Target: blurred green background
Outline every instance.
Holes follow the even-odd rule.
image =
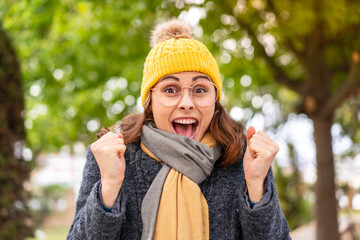
[[[100,1],[2,0],[0,4],[0,214],[0,239],[64,239],[71,224],[87,146],[96,139],[96,134],[101,127],[113,125],[129,113],[142,111],[139,96],[144,61],[149,51],[149,36],[154,24],[173,17],[179,18],[191,24],[195,38],[205,43],[218,61],[224,84],[224,96],[222,102],[232,117],[248,126],[252,124],[259,130],[264,130],[279,143],[281,150],[273,165],[281,206],[292,230],[312,223],[310,232],[317,228],[316,239],[327,239],[333,235],[337,239],[354,239],[359,234],[360,186],[360,127],[360,2],[356,0],[236,0],[158,0],[154,1],[106,0]]]

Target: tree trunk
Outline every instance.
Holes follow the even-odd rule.
[[[317,116],[312,118],[314,126],[314,134],[316,147],[317,163],[317,178],[315,194],[316,194],[316,202],[315,211],[317,227],[317,240],[340,240],[338,229],[337,214],[337,200],[335,194],[335,175],[332,146],[332,138],[331,134],[332,118],[325,116]]]
[[[24,113],[23,93],[21,85],[21,78],[19,65],[17,61],[15,52],[6,34],[1,28],[1,21],[0,23],[0,172],[0,239],[23,239],[31,235],[31,222],[26,200],[28,196],[24,190],[23,183],[29,178],[29,167],[22,157],[22,150],[25,140],[25,136],[24,121],[22,116]]]
[[[355,193],[355,190],[353,186],[351,185],[353,184],[349,185],[347,190],[346,193],[348,200],[348,210],[351,211],[353,210],[353,204],[352,204]]]

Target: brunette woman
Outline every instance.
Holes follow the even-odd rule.
[[[144,112],[127,116],[110,131],[103,131],[88,150],[81,188],[77,202],[75,218],[67,239],[158,239],[162,240],[189,239],[290,239],[288,225],[281,211],[270,166],[278,151],[278,145],[263,132],[257,132],[251,126],[245,135],[243,125],[231,119],[220,103],[222,86],[222,81],[216,61],[206,47],[200,42],[192,38],[189,28],[183,22],[172,20],[156,26],[152,38],[152,48],[145,62],[141,90],[141,95]]]

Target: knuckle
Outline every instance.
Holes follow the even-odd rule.
[[[126,148],[126,146],[122,144],[123,145],[120,145],[119,149],[121,152],[125,152]]]
[[[112,149],[112,147],[108,145],[106,145],[102,147],[102,152],[110,152]]]
[[[259,133],[258,134],[262,136],[267,136],[266,133],[261,130],[257,132]]]
[[[103,136],[110,136],[114,135],[114,133],[110,131],[110,132],[107,133]],[[106,141],[102,138],[100,138],[104,140],[102,141]]]
[[[90,147],[91,151],[93,151],[93,152],[97,150],[97,146],[96,142],[92,144],[91,145]]]
[[[272,156],[272,152],[267,150],[267,151],[264,152],[264,156],[267,158],[270,158]]]
[[[275,153],[278,153],[280,149],[279,145],[275,143],[275,148],[274,146]]]

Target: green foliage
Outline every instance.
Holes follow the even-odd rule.
[[[343,135],[349,136],[352,140],[354,143],[354,147],[350,148],[348,152],[343,155],[346,155],[353,156],[359,152],[360,152],[360,102],[358,98],[354,97],[350,97],[348,101],[342,105],[342,106],[337,112],[335,117],[337,122],[341,124],[342,127],[343,125],[343,131],[340,133]]]
[[[49,185],[42,187],[37,191],[33,195],[31,200],[35,205],[36,203],[36,208],[33,207],[31,210],[33,220],[36,224],[35,227],[38,228],[42,223],[45,218],[45,217],[49,216],[50,213],[53,213],[57,211],[57,204],[60,199],[64,198],[65,194],[66,196],[66,191],[69,189],[68,186],[60,184],[52,184],[54,185]]]
[[[285,174],[283,169],[275,162],[274,166],[275,178],[281,208],[288,222],[290,230],[293,230],[309,222],[314,219],[313,208],[313,204],[306,195],[307,192],[309,192],[308,187],[303,183],[299,174],[298,170],[296,170],[291,174]]]
[[[81,141],[88,144],[94,140],[96,129],[88,130],[87,125],[91,119],[102,126],[112,125],[124,116],[135,109],[136,99],[139,95],[139,88],[142,76],[142,68],[146,55],[149,50],[148,40],[149,32],[155,21],[158,2],[108,1],[95,2],[89,1],[55,1],[39,0],[37,1],[19,1],[3,3],[3,25],[8,29],[20,56],[24,83],[24,88],[26,103],[26,125],[28,133],[28,141],[33,150],[37,151],[42,150],[48,151],[57,149],[63,145]],[[106,89],[108,98],[104,98],[103,94]]]
[[[291,165],[285,169],[281,168],[275,160],[274,166],[275,178],[278,194],[280,201],[281,208],[289,224],[290,230],[293,230],[309,222],[314,219],[313,208],[314,202],[310,201],[310,195],[312,186],[308,186],[303,182],[301,173],[298,166],[299,164],[297,155],[293,144],[288,142],[289,153],[289,157]]]
[[[46,235],[46,239],[57,240],[62,240],[66,239],[69,229],[67,226],[48,226],[50,227],[46,227],[39,229]],[[40,238],[28,238],[25,240],[39,240],[44,239],[39,237]]]
[[[203,33],[196,36],[207,45],[218,61],[224,78],[224,91],[228,100],[223,102],[230,108],[235,105],[245,108],[251,108],[254,113],[261,110],[252,106],[251,100],[245,99],[242,93],[250,91],[260,96],[268,93],[281,102],[281,108],[285,114],[293,111],[299,99],[295,94],[272,81],[273,72],[258,54],[258,49],[249,35],[236,19],[245,19],[256,29],[259,36],[266,35],[274,38],[275,43],[273,57],[281,68],[290,76],[299,81],[304,81],[304,72],[301,61],[289,51],[289,41],[298,52],[304,51],[303,38],[313,31],[318,21],[322,23],[328,37],[349,34],[343,30],[358,25],[360,7],[354,3],[348,3],[328,0],[322,2],[321,15],[317,16],[313,1],[274,1],[273,9],[269,9],[265,1],[245,1],[239,4],[238,14],[228,14],[228,2],[217,1],[200,3],[189,1],[147,1],[143,2],[125,1],[50,1],[46,0],[28,1],[2,1],[0,14],[4,27],[8,29],[20,56],[23,75],[26,100],[26,123],[29,143],[34,150],[54,150],[66,143],[70,145],[76,141],[83,141],[87,144],[94,140],[94,132],[88,130],[87,125],[90,120],[95,120],[102,126],[109,126],[136,109],[133,99],[138,97],[144,59],[149,50],[148,41],[149,33],[155,23],[161,19],[179,15],[193,8],[204,9],[206,14],[199,22]],[[330,44],[326,51],[330,65],[341,66],[348,62],[351,51],[355,46],[350,33],[347,37],[342,48]],[[251,76],[252,84],[246,88],[240,84],[240,78],[245,75]],[[127,81],[117,81],[118,86],[113,89],[108,88],[111,78],[116,80],[123,79]],[[236,44],[235,48],[226,47],[230,39]],[[341,76],[337,85],[341,85],[345,76]],[[105,91],[108,97],[104,99],[103,95]],[[286,120],[286,114],[279,120]],[[272,11],[281,17],[276,18]],[[335,84],[333,90],[339,89]]]

